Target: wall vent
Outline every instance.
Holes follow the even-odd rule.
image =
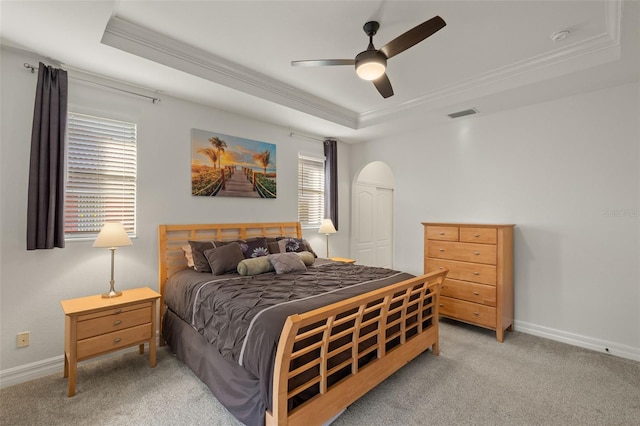
[[[464,110],[453,113],[447,114],[450,118],[457,118],[469,115],[477,114],[478,110],[474,108]]]

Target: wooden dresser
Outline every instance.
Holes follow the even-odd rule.
[[[440,315],[445,317],[495,330],[497,340],[502,343],[504,336],[504,330],[512,330],[514,313],[513,272],[513,225],[466,224],[458,223],[425,223],[424,224],[424,273],[447,268],[449,272],[442,286],[440,301]]]

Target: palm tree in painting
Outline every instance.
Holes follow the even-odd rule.
[[[270,163],[270,151],[268,150],[264,150],[266,151],[260,153],[253,156],[254,160],[263,167],[265,176],[267,173],[267,168]]]
[[[218,161],[218,168],[222,167],[221,166],[220,164],[221,158],[221,152],[225,152],[225,148],[227,147],[227,143],[217,137],[212,137],[208,139],[210,140],[209,141],[213,146],[216,150],[217,157]]]
[[[196,152],[201,153],[207,156],[213,164],[215,170],[216,166],[216,163],[218,159],[218,156],[216,150],[212,148],[199,148]]]

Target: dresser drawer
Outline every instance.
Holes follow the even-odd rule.
[[[459,235],[458,227],[452,226],[426,226],[426,235],[427,239],[434,240],[454,241],[458,241]]]
[[[440,315],[445,316],[475,324],[491,328],[496,328],[496,308],[465,301],[442,296],[439,300],[439,311]]]
[[[441,241],[432,241],[428,247],[428,257],[455,260],[467,262],[473,262],[496,265],[496,246],[494,245]]]
[[[496,306],[496,288],[493,286],[449,279],[445,279],[441,289],[441,295],[458,299],[466,300],[472,302],[490,306]]]
[[[151,339],[151,323],[137,326],[97,336],[82,340],[78,340],[77,345],[77,359],[81,360],[86,357],[90,357],[97,354],[107,352],[128,346],[147,340]]]
[[[497,229],[493,228],[483,228],[465,227],[461,227],[459,231],[460,241],[464,242],[468,242],[490,244],[497,244]]]
[[[429,258],[426,261],[427,273],[436,270],[440,270],[444,268],[450,269],[447,275],[448,278],[474,282],[483,284],[496,285],[497,275],[496,267],[491,265],[480,264]]]
[[[79,340],[131,327],[142,324],[149,323],[151,316],[151,308],[150,304],[143,304],[144,308],[121,312],[110,312],[106,315],[78,322],[77,327],[77,339]]]

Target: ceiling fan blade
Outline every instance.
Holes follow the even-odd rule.
[[[355,59],[326,59],[324,60],[308,60],[292,61],[291,64],[293,66],[323,66],[346,65],[355,65]]]
[[[394,94],[390,81],[388,77],[385,72],[382,76],[375,80],[373,80],[373,83],[379,92],[384,98],[388,98]]]
[[[441,29],[446,26],[446,22],[439,16],[436,16],[415,27],[402,34],[391,41],[381,48],[380,51],[385,54],[388,59],[400,53],[417,44]]]

